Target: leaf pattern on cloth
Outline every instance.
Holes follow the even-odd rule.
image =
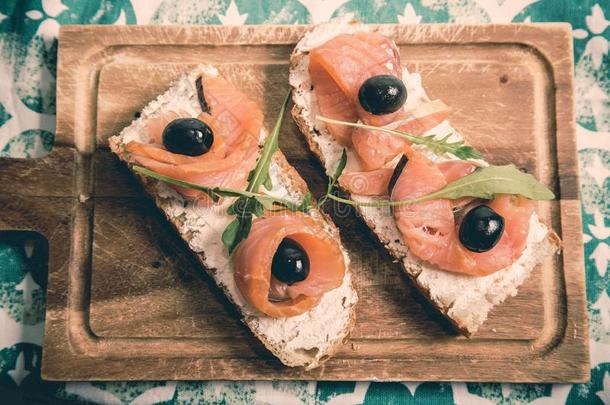
[[[0,386],[31,391],[39,395],[83,402],[127,404],[179,403],[356,404],[464,403],[507,404],[597,404],[610,403],[610,174],[610,2],[603,0],[275,0],[257,2],[245,0],[2,0],[0,6],[0,157],[37,157],[48,153],[53,146],[55,126],[55,85],[57,58],[57,31],[62,24],[288,24],[315,23],[350,12],[366,23],[400,23],[405,24],[438,22],[479,23],[564,21],[572,24],[575,56],[575,87],[584,239],[592,367],[590,383],[577,385],[509,384],[323,382],[179,382],[49,383],[40,380],[40,359],[43,328],[46,282],[45,266],[33,262],[26,249],[0,233]]]

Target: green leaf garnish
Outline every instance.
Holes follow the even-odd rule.
[[[223,232],[221,239],[223,243],[227,248],[229,250],[229,254],[233,253],[232,252],[239,242],[237,240],[238,235],[240,227],[240,222],[238,218],[236,218],[230,222]]]
[[[224,193],[232,191],[234,190],[216,188],[206,187],[176,179],[171,177],[160,174],[141,166],[133,165],[133,170],[138,173],[147,177],[153,178],[160,181],[177,186],[184,188],[194,189],[205,193],[216,203]]]
[[[263,182],[263,186],[268,190],[272,190],[273,186],[273,185],[272,181],[271,176],[268,175],[265,181]]]
[[[271,197],[254,197],[259,204],[263,207],[268,210],[274,209],[275,200]]]
[[[237,216],[224,230],[221,238],[223,243],[227,248],[230,256],[234,250],[243,239],[249,234],[252,224],[252,218],[251,214],[243,216]]]
[[[382,131],[405,139],[414,144],[424,145],[434,153],[440,156],[449,154],[463,160],[474,159],[478,159],[482,158],[482,154],[477,150],[470,146],[465,145],[464,140],[449,142],[450,134],[438,140],[434,135],[421,136],[417,136],[407,132],[392,129],[384,127],[378,127],[365,124],[342,121],[329,118],[318,115],[316,118],[321,121],[328,123],[348,126],[376,131]]]
[[[377,207],[409,205],[436,199],[459,199],[465,197],[492,199],[499,194],[519,195],[532,200],[553,200],[555,196],[552,191],[542,184],[532,175],[522,172],[513,165],[490,166],[477,169],[476,171],[449,184],[437,191],[414,199],[395,201],[382,200],[368,201],[355,201],[338,197],[329,193],[327,198],[353,206]]]
[[[288,92],[280,110],[277,120],[271,133],[266,140],[263,149],[254,169],[248,174],[248,184],[245,193],[241,193],[241,197],[229,207],[228,213],[237,215],[236,219],[224,230],[222,240],[230,254],[241,241],[247,238],[251,228],[253,217],[260,217],[264,215],[265,210],[276,211],[286,210],[299,211],[310,208],[306,198],[301,204],[296,204],[289,201],[258,193],[259,187],[264,186],[267,190],[271,190],[273,186],[269,172],[272,157],[279,148],[279,136],[282,123],[290,98],[290,92]],[[281,209],[275,209],[274,204],[282,205]]]
[[[341,176],[346,166],[347,160],[347,153],[344,147],[341,157],[333,175],[329,179],[327,186],[326,194],[320,199],[317,206],[320,207],[326,202],[340,176]]]
[[[291,207],[300,205],[291,201],[278,198],[265,194],[236,189],[216,187],[208,187],[180,180],[167,176],[159,174],[144,167],[135,165],[131,168],[136,172],[142,175],[170,184],[180,187],[201,191],[207,194],[216,202],[222,197],[243,197],[252,198],[256,197],[272,199],[275,204],[283,205]]]
[[[258,199],[258,198],[255,197],[249,201],[252,201],[251,206],[252,207],[251,212],[254,215],[258,217],[262,217],[264,214],[265,207],[263,205]]]
[[[192,189],[204,192],[212,198],[216,203],[222,197],[239,197],[247,199],[252,198],[257,200],[264,206],[270,206],[274,204],[283,206],[292,211],[303,211],[302,207],[305,199],[301,203],[297,203],[280,198],[275,197],[267,194],[251,192],[236,189],[215,187],[208,187],[176,179],[156,173],[144,167],[136,165],[132,167],[134,171],[142,175],[173,185],[184,188]],[[229,207],[227,213],[234,216],[237,212],[234,207],[239,199]],[[312,201],[310,195],[308,201]],[[307,206],[308,210],[312,207]],[[306,194],[305,198],[309,197]]]
[[[327,192],[330,192],[342,174],[344,169],[345,169],[347,161],[347,153],[345,148],[344,147],[341,157],[334,174],[330,179],[327,188]]]
[[[542,184],[532,175],[521,171],[512,164],[501,166],[490,166],[481,168],[469,175],[463,177],[447,185],[443,189],[425,196],[424,201],[438,198],[457,199],[464,197],[475,197],[479,198],[490,199],[499,194],[505,194],[518,195],[533,200],[551,200],[555,198],[554,193]]]
[[[290,99],[290,92],[288,92],[280,110],[277,120],[271,133],[266,140],[261,154],[254,169],[250,173],[248,177],[248,183],[247,191],[257,191],[262,184],[271,185],[269,178],[269,168],[273,154],[278,150],[278,145],[279,135],[286,109]]]
[[[246,205],[248,204],[248,197],[244,196],[241,196],[236,200],[229,206],[227,210],[227,214],[232,215],[243,215],[246,209]]]
[[[308,212],[311,208],[312,193],[308,192],[304,195],[304,196],[303,200],[299,206],[298,206],[296,211],[304,212],[304,213]]]

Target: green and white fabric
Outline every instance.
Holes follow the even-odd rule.
[[[610,0],[269,0],[263,1],[235,0],[0,0],[0,157],[36,157],[46,154],[53,147],[56,105],[55,96],[58,30],[61,24],[276,24],[317,23],[348,12],[369,23],[492,23],[564,21],[572,24],[575,55],[575,82],[588,307],[590,319],[591,383],[578,385],[446,383],[290,382],[175,382],[53,383],[40,381],[40,364],[45,304],[46,273],[32,260],[31,247],[0,236],[0,387],[40,392],[51,397],[86,402],[118,404],[190,403],[332,404],[452,404],[597,404],[610,403],[610,232]]]

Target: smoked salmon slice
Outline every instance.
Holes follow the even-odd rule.
[[[365,170],[374,170],[380,168],[398,155],[404,153],[410,142],[403,138],[385,132],[356,128],[352,134],[352,144]],[[449,116],[450,110],[446,104],[439,100],[435,100],[428,103],[422,104],[409,111],[399,111],[394,118],[398,120],[387,127],[408,133],[417,136],[423,135],[438,125]]]
[[[455,181],[462,177],[472,173],[477,167],[471,162],[460,160],[455,161],[446,161],[437,163],[436,166],[441,172],[445,179],[446,183],[450,183]]]
[[[442,102],[436,101],[417,107],[416,111],[399,110],[393,113],[381,115],[374,115],[364,110],[360,104],[358,94],[363,82],[376,75],[390,75],[400,78],[401,70],[398,50],[390,39],[377,33],[358,32],[353,34],[338,35],[310,52],[309,72],[317,100],[320,113],[329,118],[350,122],[361,121],[368,125],[381,126],[397,122],[401,124],[393,127],[420,136],[437,125],[447,117],[449,110]],[[336,140],[344,146],[353,146],[365,171],[378,169],[404,151],[404,147],[410,143],[406,140],[386,133],[334,124],[327,124],[328,129]]]
[[[352,143],[358,159],[357,167],[362,167],[360,171],[346,170],[340,179],[340,184],[349,192],[360,195],[379,196],[387,194],[388,184],[392,174],[394,165],[388,159],[394,159],[397,155],[405,153],[410,145],[409,141],[399,137],[379,131],[364,130],[359,128],[352,133]],[[400,130],[415,135],[422,135],[434,128],[448,116],[449,108],[441,100],[437,100],[424,104],[410,111],[399,121],[395,127]],[[472,171],[474,166],[470,164]]]
[[[374,33],[356,33],[339,35],[311,51],[310,56],[309,72],[314,88],[321,114],[328,117],[345,121],[356,122],[359,118],[373,125],[383,125],[393,121],[393,115],[379,117],[366,112],[358,103],[358,91],[364,81],[372,76],[384,74],[398,76],[400,65],[398,57],[398,52],[392,41],[382,35]],[[337,141],[345,145],[350,145],[352,129],[348,127],[329,124],[329,129]]]
[[[254,220],[248,237],[238,245],[233,255],[235,273],[234,278],[241,293],[256,309],[271,317],[289,317],[298,315],[308,311],[318,304],[324,293],[339,287],[343,281],[346,269],[343,253],[335,237],[326,231],[321,221],[301,213],[291,212],[284,212],[279,214],[265,216]],[[290,285],[284,284],[274,278],[271,273],[272,259],[280,244],[284,238],[289,238],[300,244],[308,255],[310,263],[310,272],[305,280]],[[280,300],[270,299],[270,295],[284,295],[286,299]]]
[[[369,171],[354,171],[344,173],[339,179],[341,186],[350,192],[358,195],[373,196],[378,196],[389,195],[388,190],[390,181],[395,169],[389,166]],[[452,182],[474,171],[476,167],[474,164],[466,161],[448,161],[437,164],[437,166],[444,176],[447,183]],[[460,204],[466,203],[461,201]]]
[[[214,141],[210,150],[199,156],[188,156],[170,152],[163,145],[162,135],[166,126],[175,119],[191,117],[185,110],[169,111],[147,120],[145,126],[150,143],[130,142],[126,145],[126,150],[131,153],[132,160],[160,174],[184,181],[208,187],[243,188],[247,182],[247,175],[256,163],[259,136],[263,123],[263,114],[259,107],[228,82],[219,76],[202,76],[202,83],[206,103],[210,110],[199,114],[197,118],[207,124],[214,134]],[[196,200],[203,205],[210,205],[213,201],[202,191],[173,187],[185,197]]]
[[[231,84],[220,76],[205,76],[202,81],[204,90],[205,99],[210,108],[210,114],[217,121],[225,143],[231,146],[237,145],[241,143],[246,135],[258,139],[263,123],[263,112],[256,103],[248,98],[245,93],[238,90]]]
[[[373,196],[380,196],[388,194],[388,186],[394,170],[393,168],[381,168],[370,171],[346,172],[338,179],[341,186],[350,192],[358,195]]]
[[[395,207],[393,211],[397,226],[411,252],[419,258],[436,265],[443,270],[477,276],[488,275],[511,265],[521,254],[525,246],[529,228],[529,221],[534,209],[534,202],[523,197],[500,195],[485,203],[504,218],[505,224],[504,231],[498,243],[491,250],[481,253],[475,253],[465,248],[459,240],[458,230],[453,201],[442,199]],[[470,173],[473,169],[465,162],[435,164],[422,154],[412,150],[407,153],[409,159],[392,190],[391,199],[395,201],[417,198],[441,189],[449,182]]]

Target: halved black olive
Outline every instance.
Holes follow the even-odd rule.
[[[468,250],[479,253],[485,252],[490,250],[499,242],[504,230],[504,218],[487,205],[482,204],[470,210],[464,217],[460,226],[459,233],[459,237],[460,241]]]
[[[174,153],[191,156],[198,156],[208,152],[211,148],[214,140],[214,135],[212,129],[206,124],[200,120],[195,118],[179,118],[170,122],[165,128],[162,135],[163,143],[167,150]]]
[[[395,76],[389,75],[378,75],[368,79],[361,85],[358,95],[359,101],[364,110],[375,115],[382,115],[392,113],[399,110],[404,104],[407,98],[407,91],[403,82]]]
[[[284,238],[278,247],[272,261],[271,273],[277,279],[289,285],[305,280],[309,274],[310,268],[310,264],[308,256],[303,247],[297,242],[289,238]]]
[[[405,167],[408,162],[408,158],[407,155],[402,155],[399,161],[395,167],[392,175],[389,182],[388,187],[388,193],[391,197],[392,191],[398,179],[402,173]]]
[[[202,80],[202,76],[201,76],[197,78],[195,82],[195,86],[197,91],[198,100],[201,108],[203,112],[209,113],[210,111],[210,107],[205,98]]]

